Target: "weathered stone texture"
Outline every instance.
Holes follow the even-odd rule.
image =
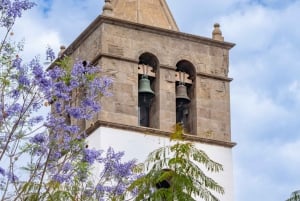
[[[171,32],[167,32],[161,29],[152,29],[135,24],[127,24],[120,21],[105,23],[105,19],[94,32],[90,34],[73,53],[73,57],[83,57],[93,60],[97,60],[98,64],[103,68],[103,72],[114,72],[114,84],[112,88],[113,97],[106,97],[102,99],[102,111],[98,118],[104,121],[136,126],[138,125],[138,66],[139,56],[146,52],[148,52],[156,56],[159,63],[157,68],[155,86],[152,87],[156,94],[152,114],[150,121],[150,126],[164,131],[171,131],[176,121],[176,93],[175,76],[176,64],[182,60],[187,60],[194,66],[195,70],[194,81],[189,93],[191,97],[190,109],[188,119],[190,128],[189,133],[203,137],[227,142],[231,140],[230,129],[230,101],[228,71],[228,54],[229,46],[220,42],[211,41],[193,36],[180,33]]]
[[[117,18],[134,22],[164,28],[178,31],[178,28],[166,3],[165,0],[114,0],[113,3],[114,10],[113,11],[113,16]]]
[[[167,131],[173,128],[171,127],[174,126],[174,121],[176,121],[176,112],[174,111],[175,105],[174,98],[175,100],[175,86],[173,80],[174,82],[174,73],[170,72],[170,70],[163,69],[161,68],[159,72],[160,72],[159,76],[160,82],[160,89],[159,94],[160,100],[159,98],[160,110],[160,126],[159,129]]]

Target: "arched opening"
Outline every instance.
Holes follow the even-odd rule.
[[[186,60],[180,60],[176,65],[176,119],[176,123],[181,123],[186,133],[196,134],[196,111],[195,88],[195,84],[196,72],[194,67],[192,63]]]
[[[158,67],[158,60],[156,56],[152,54],[147,52],[142,54],[139,58],[138,68],[138,81],[139,85],[138,86],[138,125],[146,127],[158,128],[159,123],[158,108],[157,94],[154,92],[158,91],[159,84],[156,78]]]

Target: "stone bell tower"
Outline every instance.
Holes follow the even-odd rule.
[[[225,42],[219,24],[214,25],[211,38],[203,37],[180,32],[165,0],[105,0],[103,11],[78,37],[64,52],[74,58],[81,58],[100,66],[105,73],[113,77],[114,81],[112,89],[113,96],[101,98],[102,111],[92,120],[84,123],[89,135],[90,146],[100,148],[111,146],[124,151],[128,157],[144,160],[149,152],[156,148],[169,143],[168,138],[176,123],[181,123],[184,127],[186,140],[193,141],[211,157],[224,166],[224,172],[217,175],[212,175],[225,189],[225,194],[219,198],[223,201],[233,201],[233,182],[232,147],[236,144],[231,141],[230,120],[230,100],[229,85],[232,79],[228,77],[229,63],[229,51],[234,45],[233,43]]]

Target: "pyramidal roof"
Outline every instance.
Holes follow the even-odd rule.
[[[169,8],[165,0],[111,0],[111,4],[112,8],[111,16],[120,19],[126,20],[137,23],[158,27],[172,30],[179,31],[179,30]]]

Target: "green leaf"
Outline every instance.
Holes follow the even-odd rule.
[[[211,191],[221,194],[225,193],[223,187],[211,178],[207,176],[201,168],[204,167],[208,170],[214,172],[218,172],[223,170],[222,165],[214,161],[202,150],[196,148],[193,143],[183,141],[182,132],[184,131],[180,125],[176,125],[176,130],[172,136],[171,134],[171,140],[181,140],[174,144],[175,145],[161,147],[151,152],[144,164],[144,165],[149,172],[132,183],[130,190],[138,189],[138,194],[136,198],[137,201],[141,200],[166,201],[194,201],[197,195],[206,201],[218,201],[218,199]],[[170,187],[166,189],[163,188],[157,189],[156,184],[165,180],[170,183]]]

